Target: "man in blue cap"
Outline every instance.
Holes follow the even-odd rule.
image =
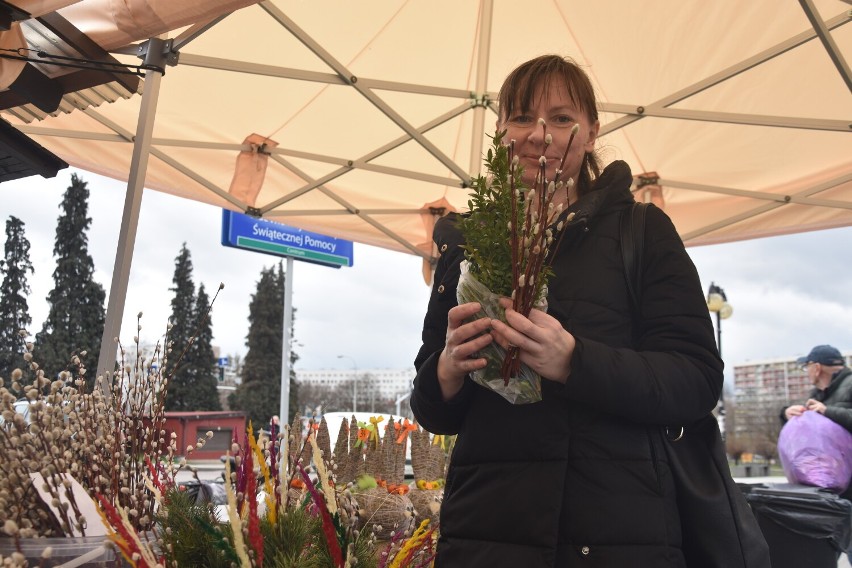
[[[794,416],[798,416],[807,410],[818,412],[852,432],[852,370],[846,366],[844,358],[838,349],[829,345],[818,345],[812,349],[807,356],[798,358],[797,362],[807,374],[814,386],[805,405],[793,405],[781,410],[781,419],[784,424]],[[839,496],[852,501],[852,484]],[[845,552],[852,562],[852,545]]]
[[[852,432],[852,371],[846,366],[844,358],[838,349],[829,345],[818,345],[812,349],[807,356],[798,358],[797,362],[807,374],[814,386],[805,405],[792,405],[782,410],[782,423],[809,410],[816,411]]]

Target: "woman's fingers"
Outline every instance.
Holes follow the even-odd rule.
[[[480,304],[475,302],[466,303],[458,305],[449,310],[448,315],[448,331],[454,329],[463,325],[464,321],[476,314],[480,309]]]
[[[546,343],[552,331],[562,330],[561,324],[551,316],[549,316],[540,310],[535,309],[531,310],[529,317],[525,317],[511,308],[511,302],[505,311],[506,323],[496,320],[492,320],[492,324],[497,334],[499,339],[504,339],[506,343],[528,349],[534,348],[536,344]],[[505,347],[504,343],[500,344]]]
[[[463,376],[474,370],[484,367],[486,363],[485,359],[478,356],[478,352],[494,340],[489,332],[491,328],[491,319],[483,318],[471,321],[467,321],[479,311],[480,307],[478,303],[467,303],[454,307],[449,311],[446,344],[439,362],[439,374],[444,374],[449,378]]]
[[[514,345],[520,349],[520,359],[543,377],[561,382],[566,380],[571,371],[571,360],[575,344],[573,336],[565,330],[556,319],[540,310],[535,309],[531,310],[529,317],[524,317],[507,305],[505,312],[506,323],[492,319],[493,334],[497,343],[506,349]]]

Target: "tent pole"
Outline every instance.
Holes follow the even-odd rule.
[[[486,94],[491,39],[493,8],[493,0],[486,0],[481,4],[480,21],[480,29],[475,90],[475,97],[477,97],[473,111],[472,139],[469,171],[472,178],[479,175],[482,162],[482,147],[485,128],[484,123],[487,103]]]
[[[813,28],[827,52],[832,62],[835,66],[846,84],[848,89],[852,92],[852,71],[843,57],[842,53],[819,14],[812,0],[798,0],[803,9]]]
[[[151,38],[147,44],[148,51],[145,57],[145,64],[151,64],[159,70],[148,69],[145,75],[144,86],[133,149],[120,231],[98,363],[96,371],[97,375],[104,375],[103,389],[106,395],[110,392],[110,381],[106,373],[114,372],[116,360],[116,339],[120,333],[137,230],[142,197],[161,80],[166,58],[164,51],[165,42],[158,38]]]
[[[293,309],[292,302],[293,275],[294,263],[293,257],[289,256],[286,259],[286,268],[284,292],[284,296],[283,333],[281,383],[279,407],[279,424],[290,424],[289,409],[289,399],[291,346],[292,340],[291,332],[292,324],[292,313]]]

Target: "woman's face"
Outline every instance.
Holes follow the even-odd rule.
[[[565,89],[556,81],[552,81],[546,92],[538,92],[532,98],[531,108],[525,109],[515,108],[510,116],[501,116],[498,128],[507,130],[504,140],[506,144],[515,139],[515,153],[524,169],[522,179],[527,186],[532,187],[539,167],[541,155],[547,158],[546,177],[548,181],[553,180],[567,145],[575,123],[580,126],[563,165],[560,180],[565,181],[570,177],[576,181],[583,161],[584,153],[593,151],[599,128],[599,121],[591,123],[586,113],[577,108],[572,102]],[[552,135],[552,140],[545,150],[545,141],[546,134]],[[576,190],[568,194],[572,202],[575,200]],[[553,201],[564,202],[565,194],[561,192],[561,197]],[[539,122],[539,117],[545,121],[546,131]]]

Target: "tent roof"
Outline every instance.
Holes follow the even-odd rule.
[[[626,159],[635,174],[650,173],[662,190],[665,207],[686,243],[694,245],[852,225],[852,81],[847,60],[852,50],[851,6],[838,0],[689,3],[671,0],[641,2],[550,0],[460,2],[456,0],[361,2],[326,0],[319,2],[265,2],[239,9],[225,19],[204,19],[174,34],[178,65],[167,68],[160,85],[145,187],[240,211],[253,210],[264,217],[325,234],[430,257],[432,212],[466,208],[465,180],[480,167],[480,155],[495,124],[494,103],[502,78],[516,65],[538,54],[552,52],[572,56],[590,73],[601,101],[602,149],[605,160]],[[36,116],[14,107],[2,112],[9,121],[75,167],[127,180],[142,97],[134,96],[100,106]],[[252,133],[270,141],[265,183],[253,203],[229,194],[237,156]],[[92,0],[83,0],[59,13],[103,46],[105,36],[82,14]],[[131,63],[139,45],[112,43],[107,50]]]

